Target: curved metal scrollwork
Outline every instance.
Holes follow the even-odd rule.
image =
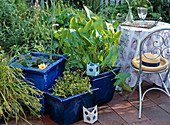
[[[164,58],[170,58],[170,29],[166,30],[162,30],[155,32],[154,33],[149,35],[143,40],[141,44],[143,46],[140,49],[141,52],[146,58],[151,59],[155,59],[159,57],[160,56],[162,56]],[[148,52],[153,53],[151,54],[156,54],[159,56],[152,58],[147,57],[144,53],[146,53],[146,50],[144,52],[144,44],[146,47],[149,44],[153,46],[148,50],[147,51]],[[145,45],[146,43],[147,45]]]

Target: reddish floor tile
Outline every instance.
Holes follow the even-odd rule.
[[[134,99],[138,99],[139,98],[137,89],[135,92],[134,90],[134,92],[129,98],[129,100]],[[123,91],[122,95],[123,95],[125,99],[126,97],[131,93],[127,91]]]
[[[90,124],[86,123],[82,120],[80,121],[79,121],[75,123],[74,123],[70,125],[88,125]],[[93,122],[93,125],[100,125],[102,124],[98,121],[97,120],[94,124]]]
[[[156,104],[154,102],[147,98],[144,98],[144,100],[142,102],[143,107],[147,107],[156,106]],[[133,99],[132,101],[132,98],[129,102],[138,109],[139,109],[139,99]]]
[[[151,120],[157,125],[170,125],[170,115],[169,118],[163,118]]]
[[[58,124],[52,120],[51,119],[49,115],[44,115],[43,114],[42,119],[45,125],[60,125]]]
[[[33,125],[45,125],[41,118],[35,118],[33,119],[29,119],[28,122],[29,122]],[[20,119],[17,124],[18,125],[30,125],[25,121]],[[16,125],[16,123],[15,119],[11,119],[8,123],[8,125]]]
[[[170,102],[170,98],[165,94],[163,92],[160,97],[160,91],[154,90],[149,92],[146,94],[146,97],[153,101],[155,103],[159,105],[159,104],[163,103]]]
[[[108,106],[104,106],[98,109],[100,110],[98,111],[99,113],[98,121],[103,125],[120,125],[125,124],[123,125],[127,124],[120,116],[109,107]]]
[[[168,103],[163,103],[159,105],[160,107],[170,114],[170,102],[166,102]]]
[[[150,120],[145,120],[147,121],[143,121],[135,122],[128,125],[155,125],[157,124],[153,124],[155,123]]]
[[[109,104],[110,107],[116,112],[129,124],[134,122],[138,122],[144,120],[149,120],[147,117],[142,114],[142,119],[138,119],[138,110],[127,101],[120,101],[119,103],[115,104],[111,105],[113,104]]]
[[[154,121],[155,120],[164,119],[165,118],[170,120],[170,115],[159,107],[160,106],[154,106],[152,107],[144,107],[142,111],[143,111],[143,115],[144,113],[146,117],[147,116],[150,120]]]

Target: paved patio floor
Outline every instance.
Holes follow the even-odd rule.
[[[112,100],[108,103],[99,107],[98,108],[98,121],[93,125],[170,125],[170,98],[166,95],[162,93],[161,97],[160,95],[160,91],[153,90],[146,94],[146,96],[143,102],[142,118],[138,120],[138,107],[139,103],[138,98],[138,93],[137,89],[131,97],[129,101],[125,101],[125,97],[130,93],[125,91],[121,94],[118,92],[116,92]],[[34,125],[58,125],[58,124],[51,120],[49,116],[50,115],[43,115],[41,118],[37,119],[30,120],[30,122]],[[71,125],[88,125],[81,120]],[[144,84],[143,89],[147,89],[150,85],[148,85],[145,81]],[[20,120],[18,124],[19,125],[26,125],[28,124]],[[15,125],[15,121],[11,120],[10,122],[9,120],[9,125]]]

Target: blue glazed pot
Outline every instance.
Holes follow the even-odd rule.
[[[57,55],[58,60],[52,64],[48,66],[44,69],[43,70],[30,67],[28,67],[12,65],[11,66],[23,69],[23,72],[26,79],[33,83],[34,83],[35,87],[36,87],[41,90],[46,90],[50,88],[54,83],[55,85],[55,79],[57,79],[60,75],[61,77],[64,70],[64,66],[65,68],[64,64],[65,60],[64,58],[66,58],[69,56],[65,56],[53,54],[53,58],[54,56],[56,57]],[[40,56],[49,57],[49,54],[45,53],[33,52],[28,52],[33,56]],[[11,62],[15,62],[16,61],[15,59]]]
[[[47,114],[48,112],[50,116],[52,120],[53,120],[61,125],[70,125],[70,124],[83,119],[83,106],[87,108],[92,107],[95,105],[95,100],[96,94],[99,89],[97,88],[95,88],[91,90],[93,93],[94,94],[90,94],[87,90],[87,92],[83,93],[68,97],[69,98],[61,98],[51,94],[49,91],[45,91],[45,95],[44,93],[45,99],[45,107]]]
[[[112,100],[113,94],[114,96],[115,86],[113,84],[115,83],[116,79],[113,78],[115,78],[115,74],[118,74],[120,70],[120,68],[118,67],[115,68],[111,70],[113,71],[108,71],[100,74],[96,76],[89,76],[91,80],[92,87],[97,88],[99,88],[99,90],[97,94],[96,95],[96,99],[95,103],[99,106],[104,104]]]
[[[55,85],[55,79],[59,78],[57,77],[64,75],[61,73],[63,73],[65,65],[64,66],[65,60],[64,58],[68,58],[68,56],[65,56],[53,54],[53,55],[51,56],[59,58],[58,59],[58,60],[52,64],[49,65],[49,66],[42,70],[40,69],[36,69],[31,67],[27,67],[21,66],[11,65],[11,66],[23,69],[23,72],[26,79],[33,83],[34,83],[35,87],[36,87],[41,90],[46,90],[50,88],[54,83]],[[49,57],[49,54],[45,53],[33,52],[28,52],[33,56],[40,56]],[[45,110],[44,107],[44,99],[42,96],[42,100],[41,98],[40,102],[42,105],[41,111],[43,114]],[[15,59],[13,60],[11,61],[14,62],[17,60]]]

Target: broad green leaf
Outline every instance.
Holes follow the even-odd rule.
[[[123,88],[122,89],[126,90],[131,92],[132,90],[130,86],[124,82],[125,83],[121,85],[123,86],[119,86]]]
[[[116,62],[119,50],[117,47],[113,47],[110,51],[106,58],[104,60],[102,64],[101,63],[102,67],[105,65],[110,63],[110,60],[112,62],[112,66],[114,66],[115,61]]]
[[[60,44],[61,42],[61,47],[63,43],[65,38],[66,38],[68,30],[62,30],[62,34]]]
[[[112,65],[113,67],[114,65],[117,60],[117,58],[119,54],[119,48],[117,47],[113,47],[111,51],[110,51],[112,55],[111,61]]]
[[[98,55],[98,58],[99,62],[103,62],[103,56],[102,55]]]
[[[85,25],[86,23],[86,21],[84,17],[85,17],[83,13],[80,11],[77,13],[79,14],[80,22]]]
[[[96,27],[101,26],[102,28],[103,24],[103,20],[101,19],[94,22],[94,28],[98,28]]]
[[[77,33],[75,29],[70,29],[70,32],[72,36],[73,37],[77,39],[79,39],[79,35]]]
[[[53,48],[58,48],[60,45],[56,40],[53,45],[55,47]]]
[[[77,19],[78,18],[72,17],[70,21],[70,28],[74,29],[78,29]]]
[[[115,78],[116,79],[117,79],[115,83],[114,82],[114,86],[118,85],[120,87],[125,90],[130,91],[132,91],[130,87],[126,82],[125,84],[125,80],[130,76],[130,73],[120,72],[122,73],[117,74]]]
[[[84,31],[82,27],[81,26],[78,30],[79,33],[83,33],[83,31]]]
[[[54,37],[58,39],[61,35],[62,34],[56,33],[58,32],[54,32]]]
[[[88,55],[85,54],[82,59],[85,64],[88,64],[90,61]]]
[[[116,38],[115,42],[114,40],[114,44],[116,47],[119,43],[121,35],[121,31],[117,31],[119,32],[114,33],[114,38]]]
[[[86,34],[82,33],[79,34],[84,38],[91,44],[95,43],[95,41],[91,38],[89,38],[91,37]]]
[[[92,15],[94,15],[92,11],[85,6],[84,7],[84,8],[87,14],[87,17],[91,20]]]
[[[84,29],[84,33],[86,33],[92,28],[93,22],[91,19],[85,26]]]
[[[115,78],[116,79],[121,78],[119,79],[126,80],[126,78],[130,77],[131,74],[129,73],[122,72],[118,74],[117,74]]]

